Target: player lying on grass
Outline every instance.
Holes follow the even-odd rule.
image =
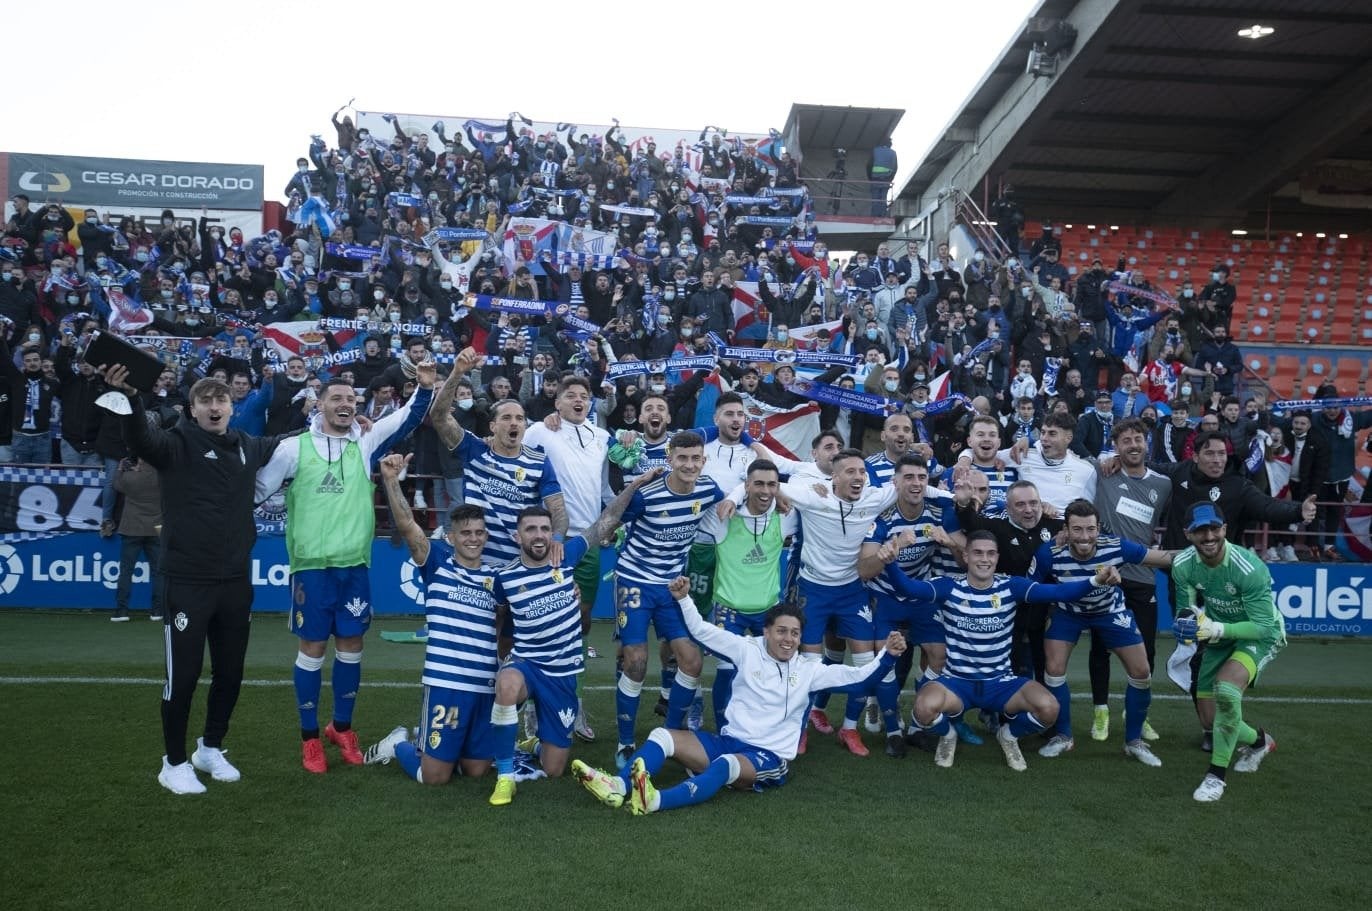
[[[617,777],[573,760],[573,773],[592,794],[612,808],[628,803],[635,816],[706,801],[726,785],[738,789],[759,791],[785,783],[789,761],[795,757],[811,694],[824,689],[864,685],[891,670],[907,645],[901,633],[892,631],[876,661],[862,666],[825,665],[798,655],[804,618],[800,608],[778,603],[767,612],[762,637],[744,637],[705,623],[690,596],[689,580],[682,576],[668,585],[690,635],[708,650],[730,661],[738,670],[720,734],[656,728]],[[670,756],[686,767],[695,777],[674,787],[658,792],[650,779]]]

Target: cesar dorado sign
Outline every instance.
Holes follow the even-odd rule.
[[[8,171],[7,197],[24,192],[38,205],[55,198],[76,206],[100,209],[141,204],[152,208],[198,208],[203,205],[215,209],[260,211],[263,203],[264,168],[259,165],[119,159],[21,153],[6,153],[7,167],[0,167],[0,172]]]

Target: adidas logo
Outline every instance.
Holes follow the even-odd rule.
[[[768,562],[766,554],[759,544],[755,543],[754,547],[745,555],[742,561],[744,565],[754,565]]]
[[[217,460],[217,454],[212,450],[206,452],[204,458],[211,460]]]
[[[335,477],[331,471],[328,471],[317,488],[316,493],[325,494],[340,494],[344,492],[343,484]]]

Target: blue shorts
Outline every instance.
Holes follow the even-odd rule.
[[[711,733],[701,729],[695,734],[706,754],[709,763],[724,755],[738,754],[744,756],[754,768],[755,774],[752,789],[757,792],[784,785],[788,774],[788,762],[770,751],[755,747],[730,736]]]
[[[746,613],[716,603],[714,610],[714,623],[720,628],[738,635],[763,636],[766,612]]]
[[[798,606],[804,611],[805,619],[802,635],[802,645],[817,645],[823,642],[825,633],[832,621],[839,636],[856,641],[872,641],[875,634],[868,592],[859,579],[836,587],[813,582],[802,577],[798,584]]]
[[[938,616],[937,606],[922,602],[918,604],[891,598],[878,593],[874,598],[874,615],[875,641],[884,641],[891,632],[898,629],[904,630],[911,644],[946,643],[946,632]]]
[[[425,685],[420,726],[420,748],[425,755],[447,763],[455,763],[459,758],[478,759],[494,759],[493,733],[490,718],[493,695]]]
[[[1143,643],[1143,639],[1132,612],[1126,608],[1108,613],[1088,614],[1071,613],[1056,607],[1050,616],[1044,636],[1046,640],[1063,641],[1076,644],[1085,630],[1091,629],[1093,636],[1099,637],[1107,649],[1116,649]]]
[[[515,657],[510,659],[501,667],[502,671],[508,668],[518,671],[523,677],[528,695],[537,705],[537,735],[540,741],[556,747],[567,748],[571,747],[573,727],[578,709],[576,689],[576,675],[549,675],[537,664],[527,659]]]
[[[292,605],[288,622],[289,630],[303,640],[321,642],[332,637],[359,637],[368,630],[372,617],[368,566],[303,570],[291,575]]]
[[[679,606],[665,584],[652,584],[616,578],[615,591],[616,615],[619,639],[626,646],[646,645],[650,620],[659,638],[669,641],[689,637]]]
[[[1032,678],[1008,674],[1001,677],[988,679],[975,679],[963,678],[945,673],[939,675],[933,682],[939,684],[958,698],[964,709],[976,708],[995,713],[1004,713],[1006,704],[1026,685],[1033,682]]]

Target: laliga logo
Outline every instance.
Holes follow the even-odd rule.
[[[57,172],[30,172],[23,173],[19,180],[19,185],[22,189],[42,193],[63,193],[69,191],[72,186],[70,179],[64,174]]]
[[[17,586],[22,575],[23,567],[22,561],[13,547],[9,545],[0,545],[0,594],[8,594],[14,591]]]
[[[412,559],[408,559],[400,566],[400,587],[403,594],[419,605],[423,606],[423,587],[418,568]]]

